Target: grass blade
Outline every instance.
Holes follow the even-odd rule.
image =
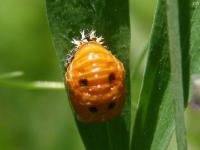
[[[186,133],[184,117],[184,102],[183,79],[182,60],[184,60],[182,57],[181,41],[179,25],[179,13],[181,13],[181,11],[179,11],[179,5],[180,3],[176,0],[167,0],[168,9],[167,14],[168,25],[169,41],[170,53],[171,73],[171,81],[172,87],[171,85],[172,98],[174,102],[175,119],[176,131],[177,144],[178,150],[187,150],[187,146]],[[186,73],[189,74],[189,72]],[[188,78],[187,81],[189,80]]]
[[[173,112],[171,108],[172,104],[170,100],[169,84],[169,76],[170,68],[169,61],[168,42],[168,38],[166,23],[166,9],[165,0],[159,0],[157,5],[157,9],[155,17],[149,45],[149,53],[148,55],[146,69],[143,82],[142,89],[140,96],[140,100],[136,116],[135,123],[133,130],[131,149],[135,150],[136,149],[145,150],[149,149],[155,150],[166,149],[167,146],[171,137],[172,132],[170,132],[173,128]],[[168,131],[168,133],[165,132]]]
[[[200,3],[198,1],[194,1],[192,4],[192,10],[191,17],[192,15],[191,24],[191,45],[190,49],[191,59],[191,66],[190,64],[191,70],[191,74],[200,74],[200,66],[199,68],[200,60],[200,32],[199,28],[200,24]]]
[[[13,78],[20,77],[24,75],[24,72],[20,71],[15,71],[11,72],[0,74],[0,80],[4,79]]]
[[[20,81],[12,80],[0,79],[0,87],[3,88],[14,88],[30,90],[64,90],[64,86],[63,82],[49,81],[34,81],[30,82],[26,81]]]
[[[149,149],[154,150],[167,149],[169,143],[174,129],[174,102],[172,99],[175,93],[173,91],[175,83],[171,81],[170,74],[170,70],[169,47],[168,38],[167,21],[167,17],[166,0],[159,0],[157,5],[157,9],[154,21],[149,47],[149,57],[148,55],[146,70],[144,78],[143,85],[140,97],[140,101],[133,130],[132,141],[132,149],[137,149],[144,150]],[[184,99],[185,104],[187,104],[188,97],[189,77],[189,51],[190,23],[189,25],[190,18],[188,1],[186,0],[184,1],[179,1],[180,8],[179,9],[180,16],[178,16],[178,20],[181,24],[180,29],[180,46],[183,51],[181,51],[181,58],[183,58],[184,62],[180,61],[179,63],[181,72],[179,72],[182,77],[179,81],[184,85],[179,85],[178,88],[182,89],[182,103]],[[183,17],[186,17],[184,21]]]
[[[71,40],[78,37],[80,33],[80,30],[87,29],[91,30],[92,29],[96,30],[98,34],[102,35],[105,39],[105,43],[112,52],[115,55],[123,62],[126,70],[126,87],[127,91],[126,95],[126,104],[121,116],[109,122],[100,124],[85,124],[80,122],[76,120],[79,131],[85,145],[86,149],[93,150],[120,149],[128,149],[129,143],[130,117],[130,96],[129,92],[130,88],[129,69],[129,43],[130,39],[129,18],[129,12],[128,1],[120,0],[113,1],[107,0],[86,0],[61,0],[57,1],[53,0],[46,0],[47,10],[47,15],[48,17],[56,52],[58,54],[61,66],[63,67],[65,56],[67,52],[72,48]]]

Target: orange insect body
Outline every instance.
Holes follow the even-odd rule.
[[[70,99],[72,105],[77,114],[80,121],[87,122],[103,122],[111,119],[117,116],[121,113],[123,107],[124,101],[124,81],[125,71],[122,63],[114,56],[104,47],[100,44],[94,40],[84,42],[79,45],[77,49],[73,59],[69,65],[67,71],[65,75],[66,83],[69,89]]]

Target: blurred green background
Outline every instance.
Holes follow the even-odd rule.
[[[68,103],[66,94],[64,90],[30,90],[14,88],[5,88],[0,85],[0,150],[80,150],[84,149],[82,142],[79,135]],[[16,79],[24,81],[34,81],[39,80],[46,81],[62,81],[61,73],[53,47],[48,26],[45,9],[45,0],[0,0],[0,74],[16,71],[23,71],[25,74],[21,77]],[[155,10],[155,0],[148,1],[142,0],[130,0],[132,34],[131,53],[131,63],[133,70],[138,58],[143,50],[148,40],[153,18],[153,14]],[[189,150],[200,150],[200,112],[194,109],[189,106],[186,112],[186,121],[188,134]],[[171,143],[169,150],[176,150],[175,139]],[[141,68],[141,76],[144,68],[144,64]]]

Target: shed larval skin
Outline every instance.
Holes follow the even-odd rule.
[[[103,122],[111,119],[121,114],[124,102],[124,94],[125,90],[124,83],[125,71],[122,63],[109,51],[104,47],[100,44],[94,41],[90,41],[85,43],[78,48],[76,54],[75,52],[74,58],[68,67],[65,76],[66,83],[69,89],[70,96],[69,94],[70,101],[74,109],[77,114],[79,120],[83,122]]]

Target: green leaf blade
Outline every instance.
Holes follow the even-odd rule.
[[[181,51],[181,55],[182,61],[181,66],[182,64],[182,77],[183,83],[184,101],[184,106],[186,107],[188,103],[189,92],[190,76],[190,63],[191,59],[190,54],[190,48],[191,30],[191,19],[190,0],[178,0],[179,7],[178,7],[179,12],[178,16],[179,20],[180,41]]]
[[[181,41],[181,39],[185,39],[185,36],[181,38],[180,29],[185,23],[179,18],[180,14],[182,14],[183,10],[181,8],[181,4],[188,4],[186,3],[179,3],[178,0],[174,1],[171,0],[167,0],[168,10],[167,15],[168,25],[170,52],[171,74],[171,84],[172,84],[171,88],[172,98],[174,102],[175,123],[176,127],[176,134],[177,144],[178,150],[187,150],[187,146],[186,133],[184,117],[184,96],[189,95],[188,94],[189,80],[189,60],[184,58],[189,58],[189,46],[188,48],[189,43],[187,41],[186,44],[187,47],[181,48],[185,41]],[[189,18],[185,18],[188,20],[184,21],[188,24],[189,20]],[[187,35],[186,36],[186,40],[189,41],[189,39]],[[184,95],[184,90],[182,89],[185,89],[186,94]],[[185,77],[185,80],[183,80],[183,77]],[[188,12],[189,14],[189,10],[188,8]],[[184,83],[185,81],[185,85],[184,87]],[[181,62],[184,61],[184,63]],[[188,31],[190,30],[185,30]],[[183,43],[182,45],[180,44]]]
[[[199,68],[200,60],[200,46],[199,42],[200,38],[200,29],[199,31],[200,23],[200,7],[199,3],[195,2],[193,2],[192,6],[192,10],[193,10],[191,14],[192,17],[191,22],[191,45],[190,49],[191,57],[191,65],[190,63],[191,71],[191,75],[194,74],[200,74],[200,66]]]
[[[82,123],[76,120],[79,131],[85,145],[86,149],[92,150],[95,149],[110,149],[128,149],[129,145],[130,127],[130,90],[129,67],[129,46],[130,40],[129,17],[129,12],[128,1],[120,0],[115,1],[103,0],[86,1],[84,0],[57,0],[59,1],[51,0],[46,0],[47,10],[47,14],[52,35],[56,51],[58,55],[60,62],[61,66],[64,72],[64,60],[66,55],[70,50],[73,46],[71,43],[72,38],[78,39],[80,36],[80,30],[96,30],[97,35],[102,35],[105,41],[105,44],[108,48],[115,55],[123,62],[126,72],[126,101],[124,109],[121,116],[106,123],[94,124],[88,124]]]
[[[165,108],[169,102],[166,98],[169,98],[165,91],[167,91],[168,87],[170,67],[169,64],[168,39],[167,38],[166,15],[166,9],[165,0],[159,0],[158,2],[156,15],[154,21],[151,37],[149,45],[149,52],[147,60],[147,64],[144,78],[143,83],[142,92],[141,90],[140,100],[133,130],[132,141],[132,145],[131,149],[138,149],[142,150],[153,149],[151,150],[160,149],[166,149],[163,145],[167,145],[164,140],[160,143],[158,142],[160,139],[166,139],[172,136],[170,135],[166,136],[165,132],[160,131],[164,126],[171,127],[172,119],[167,120],[166,124],[162,124],[161,119],[163,118],[167,118],[169,115],[166,114]],[[160,136],[153,136],[158,135]]]
[[[179,62],[177,60],[176,64],[179,63],[180,74],[183,77],[178,80],[181,84],[175,86],[182,91],[178,91],[174,90],[175,83],[171,79],[171,69],[169,53],[168,30],[167,21],[167,17],[166,0],[159,0],[157,6],[157,10],[153,26],[149,47],[149,54],[144,78],[143,85],[140,97],[140,102],[138,107],[138,111],[136,115],[135,125],[133,129],[132,144],[132,149],[139,149],[143,150],[150,149],[154,150],[167,149],[169,143],[173,133],[174,129],[174,103],[173,99],[176,92],[179,92],[186,105],[187,104],[189,87],[189,48],[190,26],[190,18],[188,1],[180,1],[180,16],[177,15],[178,21],[180,21],[180,29],[182,33],[177,36],[180,36],[180,47],[182,50]],[[184,119],[182,115],[183,120],[178,123],[183,123],[183,127],[180,131],[184,133]],[[179,116],[183,114],[184,110],[182,106],[179,111]],[[183,14],[185,14],[186,20],[182,19],[184,18]],[[176,76],[179,76],[176,71]],[[184,137],[182,137],[183,142],[184,141]],[[186,32],[188,34],[183,34]]]

